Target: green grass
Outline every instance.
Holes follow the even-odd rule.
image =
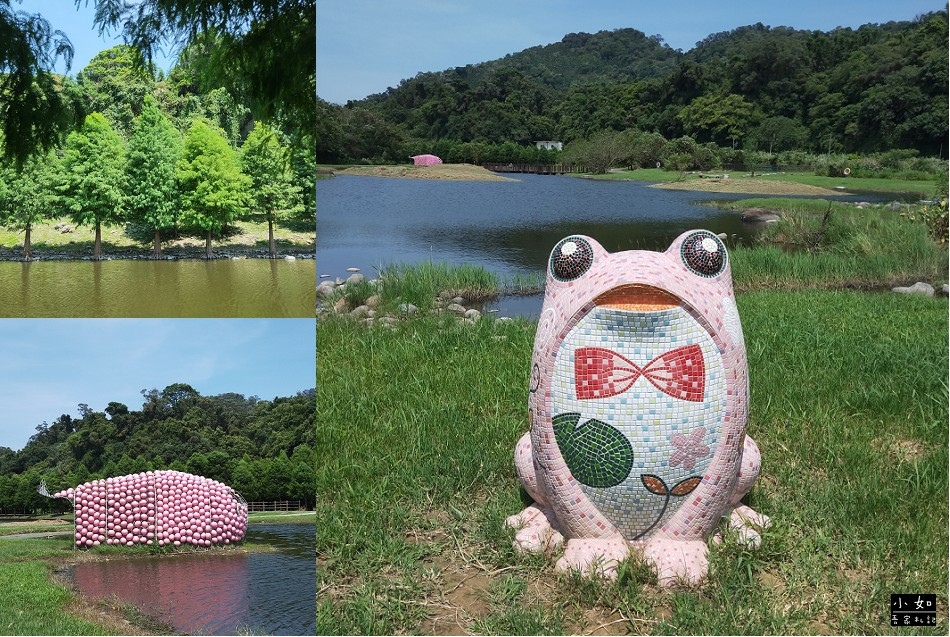
[[[395,331],[368,327],[330,317],[318,323],[318,448],[323,453],[317,464],[318,633],[349,634],[453,633],[534,634],[588,633],[600,627],[613,633],[731,634],[947,634],[947,358],[947,300],[884,294],[814,291],[762,291],[738,295],[751,367],[751,406],[748,430],[763,451],[763,471],[747,502],[774,520],[757,553],[727,544],[713,549],[710,581],[700,590],[662,591],[645,565],[631,559],[614,584],[553,573],[553,559],[515,554],[503,519],[525,505],[511,464],[514,443],[527,429],[527,390],[534,325],[528,322],[461,324],[431,316],[401,323]],[[890,592],[936,592],[939,609],[937,629],[891,629],[887,617]]]
[[[924,224],[910,221],[883,207],[860,209],[846,204],[822,200],[756,199],[749,201],[717,204],[727,208],[763,207],[780,211],[781,221],[767,225],[760,240],[763,245],[735,248],[730,251],[735,286],[739,289],[792,289],[808,287],[877,289],[919,280],[934,282],[947,280],[947,254],[945,246],[939,246],[932,240]],[[829,221],[824,225],[824,214],[831,205]]]
[[[465,264],[454,266],[427,261],[411,266],[396,264],[385,265],[380,272],[382,286],[379,291],[384,303],[395,305],[402,303],[411,303],[420,308],[429,308],[434,300],[440,293],[445,299],[460,296],[470,301],[478,301],[497,296],[501,283],[498,275],[480,266]]]
[[[829,189],[843,188],[852,191],[904,193],[916,193],[929,196],[937,190],[937,179],[917,181],[893,178],[830,177],[806,173],[767,173],[757,175],[752,179],[761,180],[798,183]],[[644,181],[659,182],[680,181],[684,179],[699,179],[698,173],[710,174],[728,173],[733,179],[744,179],[745,173],[715,169],[685,173],[653,168],[645,168],[632,171],[622,170],[601,175],[596,175],[595,179]]]
[[[44,252],[71,255],[79,258],[91,256],[94,242],[94,226],[78,226],[64,217],[49,220],[32,227],[31,242],[35,257],[42,258]],[[268,250],[268,229],[266,220],[262,218],[251,218],[234,222],[228,237],[213,239],[213,249],[244,253],[250,250]],[[275,227],[275,236],[278,252],[312,250],[315,245],[315,228],[313,219],[278,222]],[[151,255],[152,250],[151,240],[144,244],[135,240],[127,235],[123,226],[102,226],[103,256]],[[0,252],[13,252],[20,254],[24,239],[23,231],[0,227]],[[186,237],[172,245],[166,242],[162,249],[170,254],[183,251],[204,251],[204,236]],[[67,223],[75,228],[71,233],[63,233],[53,227],[60,223]]]
[[[915,181],[911,180],[892,178],[850,177],[831,177],[805,173],[777,173],[758,176],[755,178],[773,181],[787,181],[831,189],[842,187],[847,190],[875,192],[911,192],[929,195],[934,193],[937,187],[937,179]]]
[[[73,611],[78,604],[77,596],[64,586],[53,582],[51,578],[52,565],[46,560],[67,556],[71,550],[70,538],[58,538],[47,540],[22,540],[0,539],[0,616],[0,633],[28,635],[94,635],[117,634],[102,626],[76,616]]]

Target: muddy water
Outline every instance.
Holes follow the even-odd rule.
[[[244,259],[240,260],[124,261],[72,261],[0,262],[0,317],[312,317],[315,300],[315,262],[311,259],[286,260]]]
[[[72,584],[88,598],[99,599],[114,596],[141,609],[145,613],[173,626],[178,633],[218,635],[252,634],[305,635],[315,633],[315,592],[316,584],[314,527],[310,524],[250,525],[246,541],[274,546],[277,552],[230,555],[184,555],[112,560],[74,565],[71,570]]]

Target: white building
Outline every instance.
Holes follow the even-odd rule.
[[[564,144],[560,141],[536,141],[536,149],[556,150],[561,151]]]

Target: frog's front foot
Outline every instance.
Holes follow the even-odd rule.
[[[648,541],[643,551],[644,558],[653,565],[657,573],[658,583],[662,586],[667,587],[675,585],[695,585],[701,583],[705,578],[708,572],[708,548],[705,542],[700,540],[673,540],[658,535]]]
[[[520,513],[507,518],[506,524],[517,530],[513,544],[515,548],[522,551],[540,553],[554,549],[562,543],[564,538],[552,522],[553,517],[550,511],[535,502]]]
[[[757,512],[745,505],[739,505],[733,509],[726,523],[727,530],[733,532],[738,541],[750,548],[758,548],[761,543],[761,532],[771,525],[770,517]],[[715,536],[715,542],[723,541],[721,533]]]
[[[616,579],[619,564],[629,556],[630,546],[624,538],[618,536],[612,538],[568,539],[564,554],[558,561],[555,568],[561,571],[577,571],[585,575],[599,575],[608,579]]]

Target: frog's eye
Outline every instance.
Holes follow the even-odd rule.
[[[593,261],[593,250],[589,242],[581,237],[573,236],[561,240],[551,253],[549,265],[551,272],[555,279],[564,282],[576,279],[583,275],[590,267]]]
[[[724,271],[727,263],[727,259],[725,247],[721,240],[714,234],[708,231],[696,231],[687,236],[681,245],[681,257],[685,265],[695,274],[705,277],[714,277]]]

